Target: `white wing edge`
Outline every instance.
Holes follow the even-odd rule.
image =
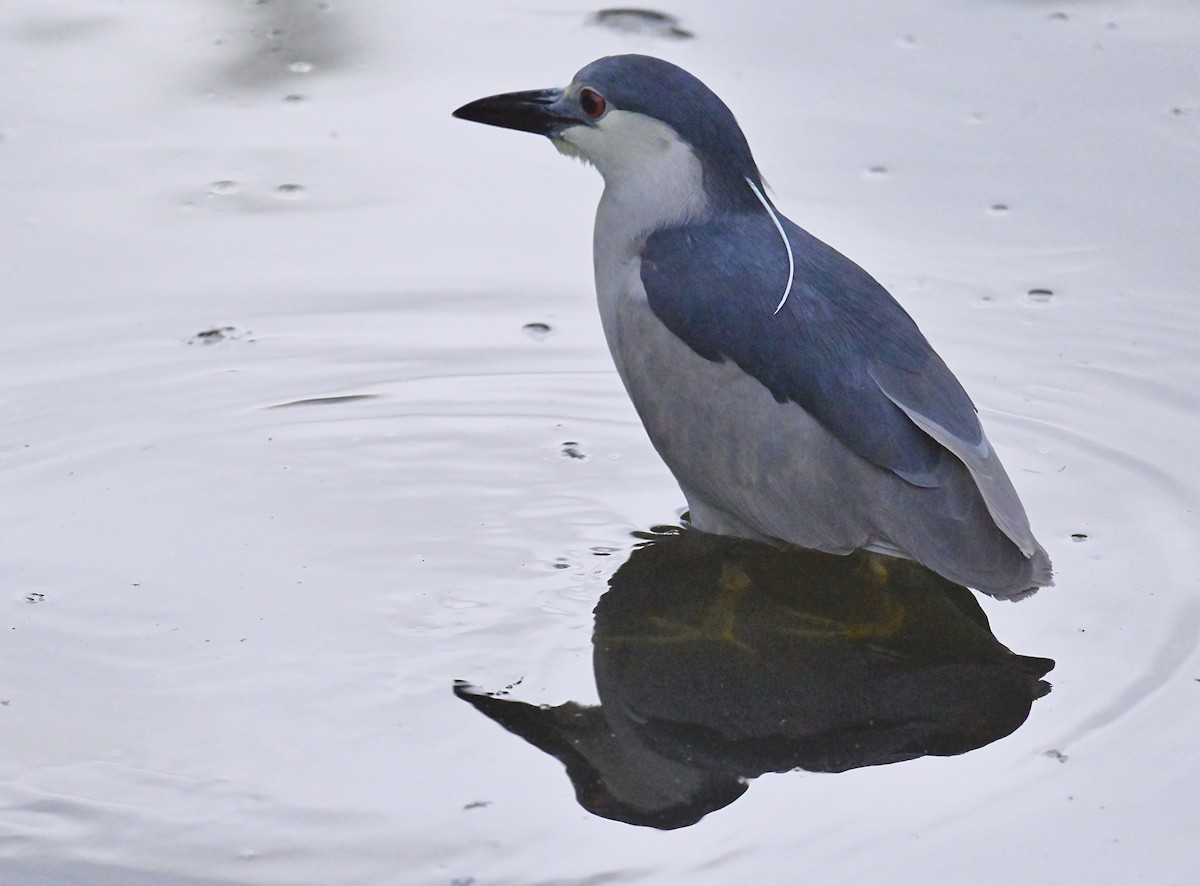
[[[999,528],[1018,548],[1025,557],[1032,558],[1040,547],[1033,536],[1025,510],[1011,481],[984,433],[979,444],[973,445],[952,434],[939,424],[895,398],[879,384],[881,391],[923,431],[954,455],[966,466],[982,496],[989,513]]]

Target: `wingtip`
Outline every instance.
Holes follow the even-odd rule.
[[[1021,590],[1008,594],[996,594],[997,598],[1017,602],[1030,598],[1042,588],[1054,586],[1053,569],[1047,552],[1038,544],[1036,549],[1029,558],[1030,566],[1030,575],[1028,579],[1028,586]]]

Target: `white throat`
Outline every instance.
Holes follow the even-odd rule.
[[[606,182],[598,214],[598,224],[615,225],[627,238],[636,240],[662,227],[677,224],[704,213],[707,207],[701,164],[689,145],[668,125],[639,113],[613,109],[593,127],[581,125],[565,130],[555,143],[559,150],[594,164]]]

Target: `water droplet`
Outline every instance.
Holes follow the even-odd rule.
[[[222,180],[214,182],[209,186],[208,193],[212,195],[222,196],[236,193],[240,187],[238,182],[230,180]]]
[[[1088,539],[1088,535],[1084,533],[1072,533],[1070,536],[1073,542],[1080,543]]]
[[[1028,291],[1027,296],[1030,301],[1035,303],[1044,304],[1050,302],[1054,294],[1053,290],[1046,288],[1033,288]]]
[[[559,558],[551,564],[551,568],[558,570],[563,570],[571,568],[571,564],[562,558]]]
[[[292,62],[288,65],[288,69],[293,73],[302,74],[310,73],[314,69],[314,65],[311,62],[300,60]]]
[[[306,196],[306,188],[302,185],[294,183],[286,183],[278,186],[275,190],[276,196],[282,199],[296,200]]]
[[[1009,211],[1009,205],[1002,203],[994,203],[989,207],[988,212],[993,215],[1006,215]]]
[[[553,333],[552,327],[548,324],[540,322],[534,322],[523,325],[522,331],[535,340],[543,340]]]
[[[567,441],[562,444],[561,453],[564,457],[577,460],[585,460],[589,457],[580,449],[580,443],[573,441]]]
[[[1047,16],[1051,20],[1056,20],[1063,21],[1068,20],[1069,17],[1067,13],[1062,11],[1057,11]]]
[[[890,173],[887,167],[883,165],[870,165],[864,172],[864,176],[868,178],[884,178]]]
[[[287,103],[295,104],[296,103],[301,103],[307,101],[307,96],[303,94],[294,93],[285,96],[283,100]]]

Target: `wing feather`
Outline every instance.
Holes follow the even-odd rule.
[[[643,252],[641,275],[652,312],[699,355],[714,361],[731,360],[766,386],[778,402],[796,402],[858,454],[919,486],[937,486],[947,445],[911,418],[918,413],[968,450],[985,440],[970,399],[907,314],[877,281],[847,258],[783,218],[794,258],[794,279],[790,297],[779,307],[779,295],[789,272],[788,260],[769,216],[737,213],[703,223],[659,231],[650,237]]]

